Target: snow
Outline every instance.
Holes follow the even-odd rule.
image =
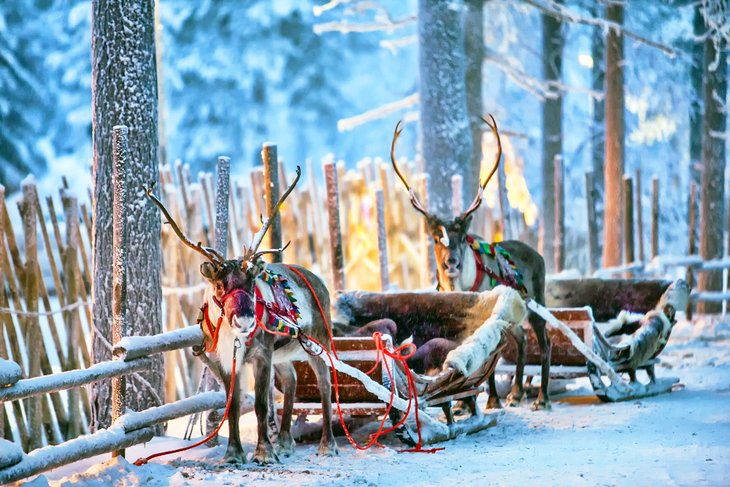
[[[17,383],[17,382],[22,376],[22,372],[20,367],[17,363],[7,360],[0,358],[0,387]]]
[[[181,487],[186,486],[259,485],[263,486],[316,485],[364,486],[371,485],[483,485],[487,484],[574,485],[728,485],[730,474],[730,319],[698,317],[692,325],[685,321],[677,324],[657,367],[657,376],[678,375],[683,383],[674,393],[633,401],[611,404],[598,402],[585,378],[570,382],[566,393],[553,395],[553,411],[531,411],[527,406],[505,409],[495,427],[443,443],[444,450],[431,455],[396,453],[403,446],[393,438],[386,438],[384,447],[360,452],[349,446],[344,438],[338,437],[340,456],[333,458],[316,457],[317,442],[299,444],[293,457],[283,459],[283,464],[264,468],[250,464],[235,466],[221,464],[226,440],[214,448],[200,447],[184,453],[158,459],[138,468],[130,463],[139,457],[191,444],[181,439],[187,418],[171,421],[167,437],[153,439],[148,443],[127,448],[127,459],[109,459],[108,455],[93,457],[44,474],[37,485],[91,487],[112,485]],[[241,418],[242,440],[248,454],[254,450],[257,432],[253,413]],[[371,430],[365,428],[354,435],[362,441]],[[479,406],[483,408],[486,397],[482,393]]]
[[[0,438],[0,468],[3,468],[17,464],[21,461],[24,453],[18,444]]]

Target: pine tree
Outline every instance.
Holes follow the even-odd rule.
[[[158,182],[157,85],[156,78],[153,0],[147,0],[133,4],[95,0],[92,4],[92,51],[93,143],[94,149],[93,176],[93,260],[94,264],[93,297],[93,362],[110,360],[111,354],[107,344],[111,341],[112,253],[112,127],[119,124],[129,126],[128,209],[127,231],[128,263],[128,330],[131,335],[149,335],[161,332],[161,290],[160,217],[155,207],[148,204],[142,186]],[[139,373],[144,380],[131,376],[127,382],[127,407],[138,411],[164,402],[163,373],[163,357],[156,356],[150,369]],[[110,385],[107,380],[96,384],[92,392],[93,428],[108,427],[110,420]]]

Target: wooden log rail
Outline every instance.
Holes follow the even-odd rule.
[[[138,412],[129,412],[119,417],[110,428],[100,430],[93,434],[81,436],[57,445],[40,448],[21,456],[18,463],[0,469],[0,485],[26,478],[41,472],[100,454],[121,450],[133,445],[149,441],[154,435],[154,426],[173,419],[208,410],[225,407],[226,397],[224,391],[203,393],[171,403]],[[13,401],[86,385],[107,378],[118,377],[149,368],[151,363],[151,355],[177,350],[199,343],[203,337],[199,327],[191,326],[153,336],[124,337],[113,349],[115,360],[98,363],[86,369],[73,370],[50,375],[18,380],[19,374],[14,362],[4,361],[0,370],[4,382],[13,384],[0,388],[0,402]]]

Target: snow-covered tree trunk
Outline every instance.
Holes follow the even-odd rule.
[[[131,2],[93,0],[92,5],[92,102],[94,159],[92,172],[94,197],[93,202],[93,359],[95,363],[110,359],[112,275],[112,127],[121,123],[129,127],[128,205],[127,209],[128,275],[128,330],[130,335],[147,335],[161,332],[160,235],[160,217],[155,207],[148,204],[141,185],[156,183],[159,177],[158,160],[157,94],[154,29],[154,6],[151,0]],[[162,398],[164,378],[162,356],[153,358],[154,366],[127,381],[129,407],[138,410],[157,404]],[[92,389],[93,429],[108,427],[111,418],[110,381],[101,381]]]
[[[691,57],[690,76],[692,97],[690,101],[689,114],[689,126],[690,130],[689,137],[690,166],[689,170],[690,178],[690,184],[695,183],[699,188],[701,184],[703,113],[703,105],[702,101],[703,93],[704,47],[703,37],[705,33],[704,19],[701,10],[701,2],[697,2],[694,7],[693,29],[694,41],[691,45]],[[699,238],[697,226],[687,230],[694,234],[695,242]]]
[[[484,124],[480,118],[483,113],[482,82],[482,70],[485,53],[484,44],[484,15],[483,10],[484,0],[465,0],[466,6],[464,29],[465,33],[465,52],[466,60],[465,83],[467,106],[472,143],[470,164],[466,171],[466,183],[464,190],[469,201],[473,198],[477,191],[476,183],[479,179],[482,154],[481,149],[481,143]]]
[[[710,36],[705,40],[704,85],[704,107],[702,149],[702,182],[700,202],[701,207],[700,220],[700,254],[704,260],[720,258],[723,252],[724,206],[725,164],[726,152],[725,147],[727,84],[727,44],[721,36]],[[718,291],[722,289],[722,270],[700,273],[698,281],[699,291]],[[717,313],[721,311],[721,302],[700,302],[697,306],[698,313]]]
[[[542,173],[542,200],[541,251],[546,263],[547,272],[554,272],[556,268],[555,249],[556,245],[555,218],[555,156],[562,156],[562,94],[554,93],[543,102]],[[543,14],[542,18],[543,34],[543,76],[547,82],[561,83],[563,40],[560,21],[551,15]]]
[[[618,266],[621,262],[622,222],[622,186],[624,150],[624,97],[623,64],[623,35],[611,28],[607,34],[606,45],[605,103],[605,149],[604,190],[605,200],[603,251],[602,263],[604,267]],[[606,8],[606,17],[608,21],[623,25],[624,10],[622,4],[608,4]]]
[[[452,211],[451,186],[451,175],[460,174],[466,179],[472,151],[472,141],[466,105],[464,35],[462,22],[464,5],[461,1],[419,0],[418,21],[420,91],[420,118],[425,172],[430,175],[429,211],[448,219]],[[473,198],[471,191],[465,191],[464,196]]]

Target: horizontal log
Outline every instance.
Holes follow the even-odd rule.
[[[604,279],[587,278],[583,279],[571,279],[550,281],[546,282],[546,306],[551,307],[572,307],[591,306],[594,319],[599,322],[604,322],[614,318],[623,310],[644,314],[654,308],[663,294],[672,282],[667,280],[618,279]]]
[[[153,407],[143,411],[137,412],[130,412],[121,416],[115,423],[123,427],[127,433],[158,424],[177,418],[200,412],[216,409],[225,408],[227,400],[226,393],[222,391],[216,391],[214,392],[206,392],[195,395],[191,397],[157,407]]]
[[[720,292],[706,291],[704,292],[695,292],[690,294],[690,299],[695,302],[701,301],[706,302],[722,302],[730,299],[730,292]]]
[[[17,444],[5,439],[0,438],[0,469],[7,468],[20,462],[24,458],[24,453],[21,447]]]
[[[127,374],[138,371],[151,369],[152,363],[150,358],[141,358],[129,362],[119,361],[109,361],[96,364],[86,369],[68,371],[46,376],[42,376],[18,381],[15,385],[5,388],[0,388],[0,401],[11,401],[72,388],[92,383],[99,380]]]
[[[22,372],[20,366],[15,362],[3,359],[0,358],[0,387],[5,387],[16,383],[20,380],[22,376]]]
[[[147,442],[155,436],[152,428],[146,428],[126,434],[121,426],[114,426],[108,429],[104,429],[89,435],[85,435],[58,445],[44,447],[33,451],[27,455],[18,463],[8,468],[0,470],[0,484],[5,484],[23,479],[39,473],[72,463],[76,461],[112,451],[126,448],[133,445]]]
[[[202,332],[199,326],[195,325],[151,336],[128,336],[121,339],[113,348],[113,355],[126,361],[159,353],[172,351],[200,344],[203,338]]]

